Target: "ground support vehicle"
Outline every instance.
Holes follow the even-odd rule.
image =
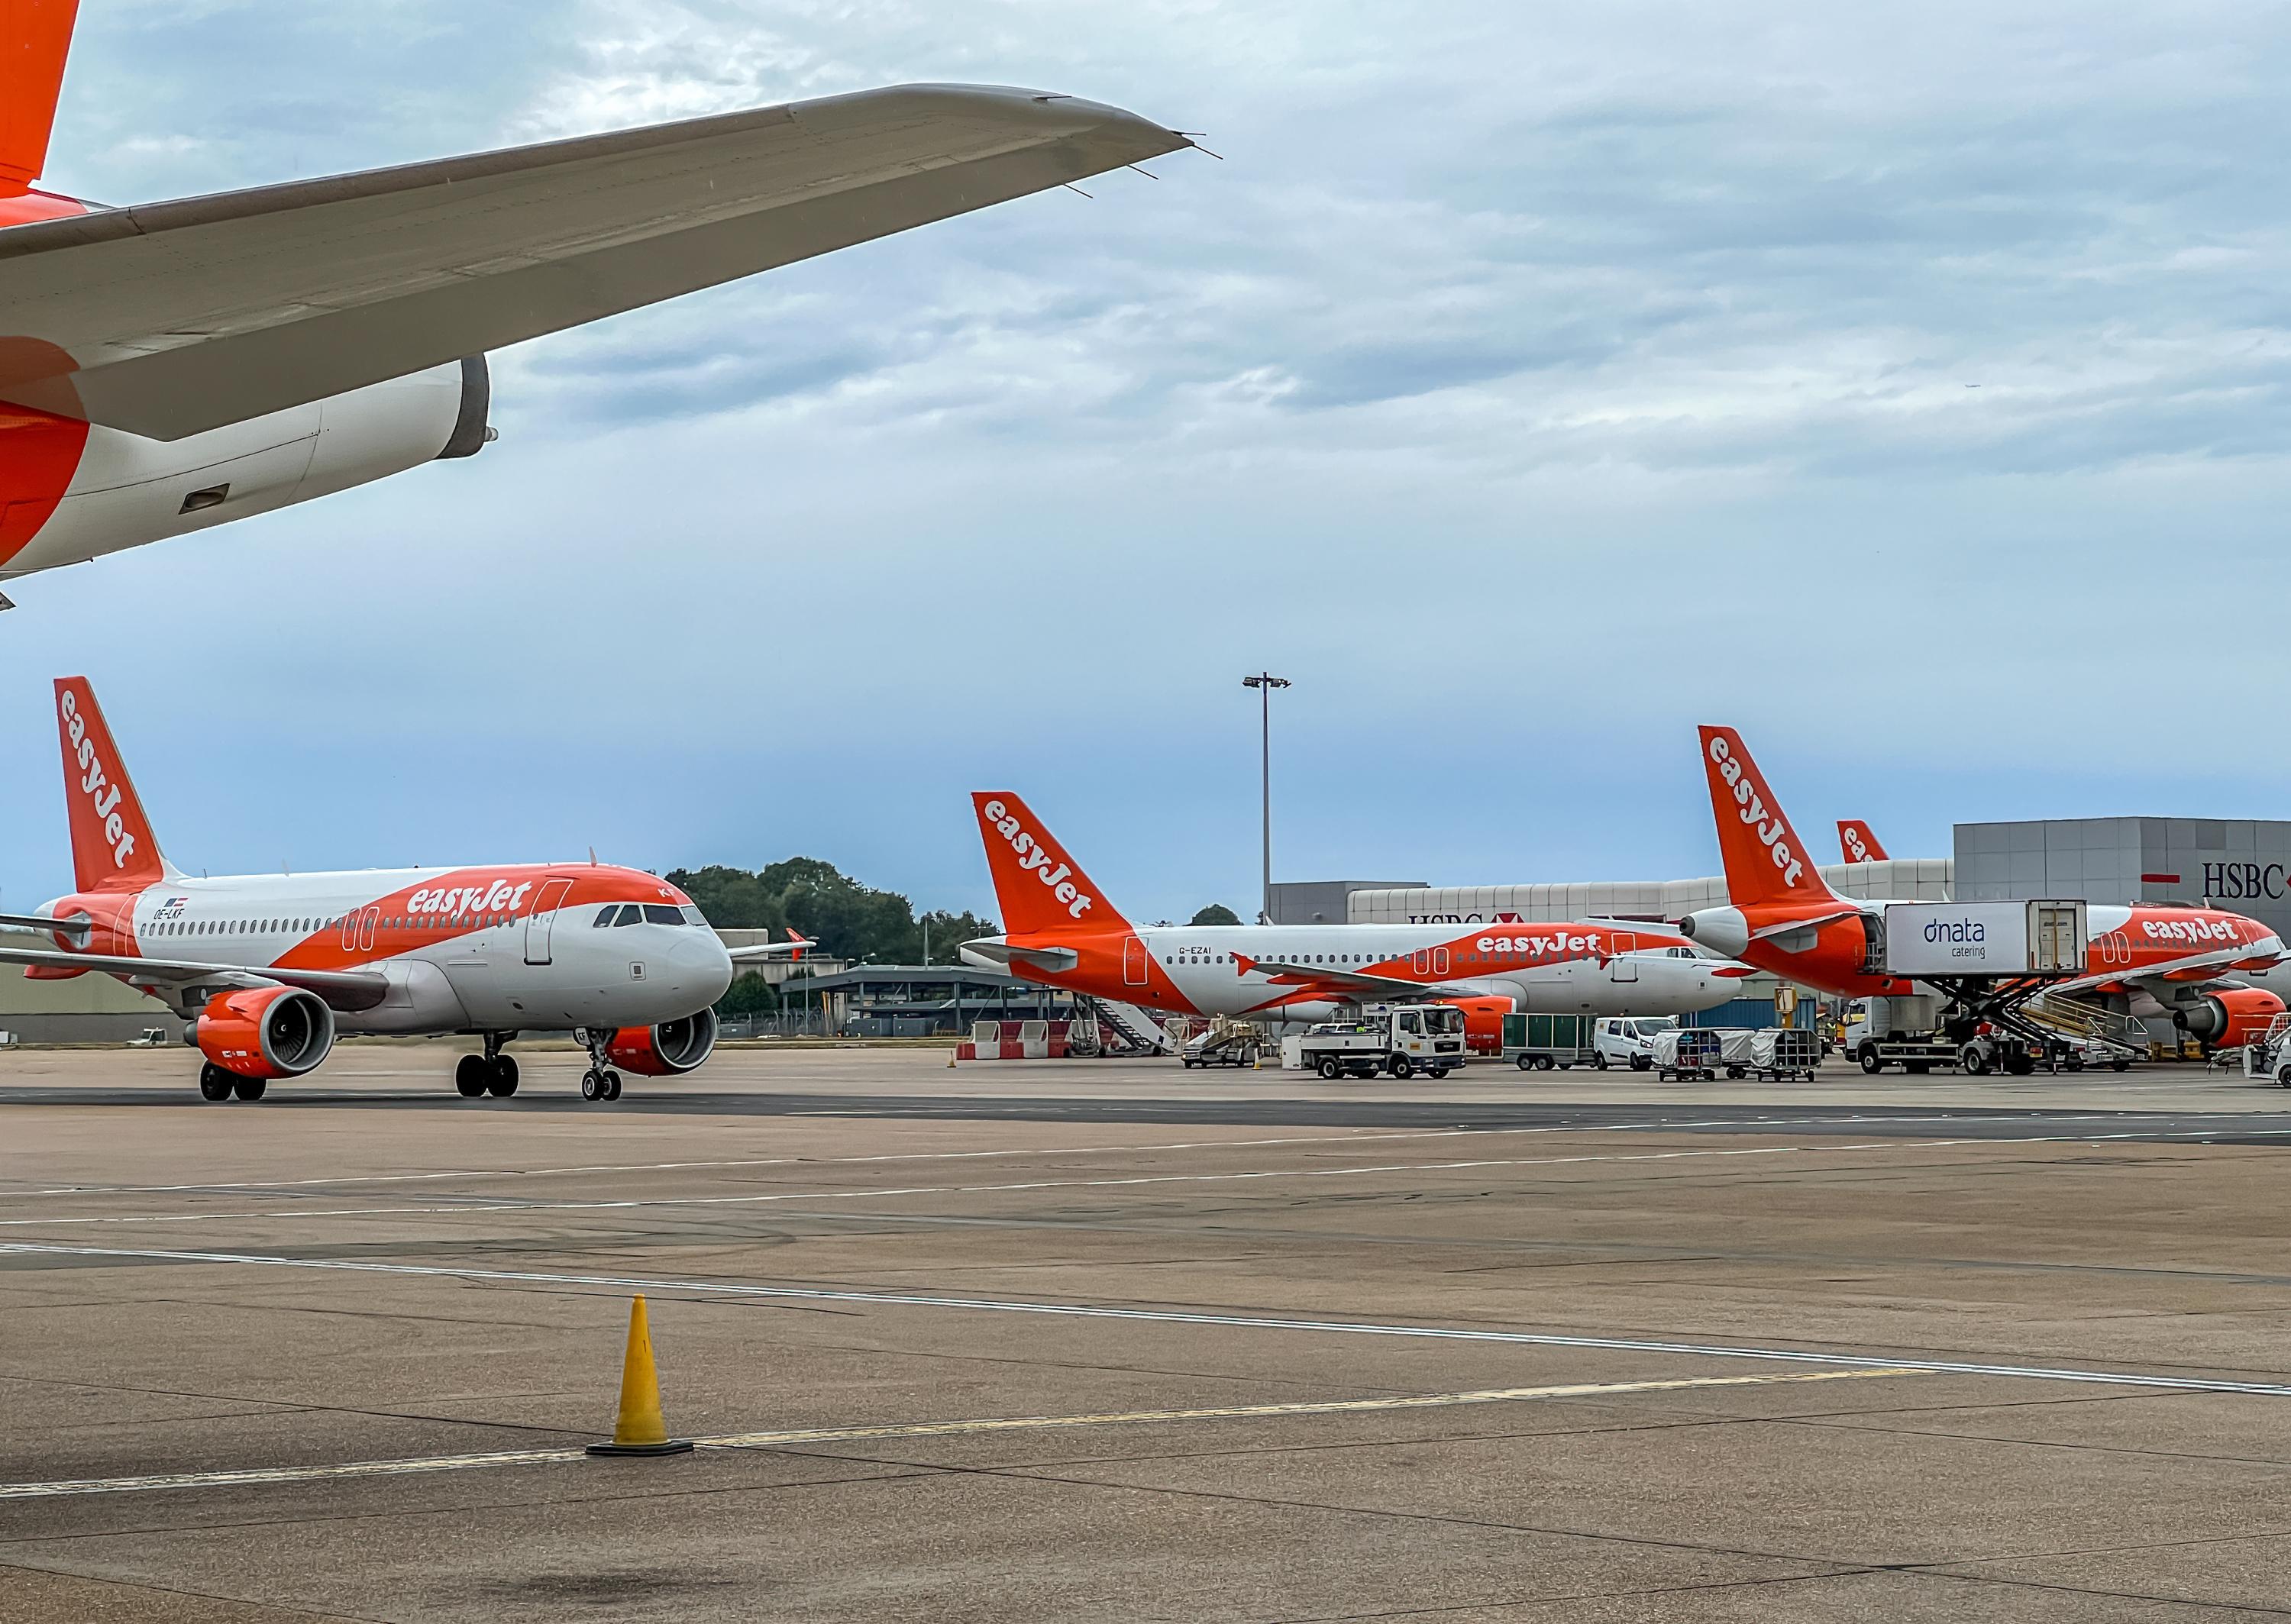
[[[1181,1064],[1186,1068],[1214,1066],[1255,1067],[1266,1045],[1265,1035],[1254,1024],[1221,1022],[1190,1039],[1180,1051]]]
[[[2243,1074],[2248,1079],[2266,1079],[2285,1089],[2291,1089],[2291,1014],[2276,1016],[2260,1039],[2245,1046],[2243,1053]]]
[[[1598,1063],[1593,1039],[1594,1017],[1571,1014],[1513,1014],[1503,1017],[1501,1057],[1513,1061],[1520,1070],[1572,1069],[1576,1065],[1592,1065]]]
[[[1344,1075],[1367,1078],[1380,1070],[1401,1081],[1421,1070],[1438,1079],[1465,1063],[1465,1012],[1449,1004],[1371,1005],[1352,1019],[1318,1024],[1307,1030],[1298,1048],[1304,1065],[1330,1081]]]
[[[1822,1046],[1817,1032],[1790,1028],[1764,1028],[1751,1033],[1750,1072],[1756,1076],[1774,1081],[1813,1081],[1822,1057]]]
[[[1714,1081],[1723,1062],[1723,1037],[1717,1029],[1676,1028],[1658,1034],[1654,1041],[1653,1070],[1665,1081]]]
[[[1674,1017],[1600,1017],[1594,1023],[1594,1065],[1601,1069],[1625,1065],[1635,1070],[1647,1070],[1655,1065],[1655,1047],[1661,1034],[1676,1029],[1677,1024]]]

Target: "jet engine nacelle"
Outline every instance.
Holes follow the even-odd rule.
[[[196,1045],[210,1062],[240,1077],[268,1079],[307,1073],[326,1059],[335,1036],[333,1010],[316,994],[300,988],[272,986],[215,994],[193,1024]]]
[[[1696,911],[1679,921],[1680,934],[1722,958],[1735,959],[1747,949],[1750,940],[1750,928],[1740,910],[1731,905]]]
[[[2240,1047],[2263,1036],[2275,1017],[2284,1012],[2285,1002],[2274,993],[2257,988],[2226,988],[2204,994],[2174,1009],[2174,1025],[2214,1049]]]
[[[718,1021],[713,1009],[703,1009],[692,1016],[648,1026],[626,1027],[616,1030],[608,1045],[608,1058],[615,1067],[640,1075],[655,1076],[688,1073],[703,1064],[711,1054],[718,1034]]]
[[[436,460],[471,455],[488,441],[489,369],[481,355],[169,442],[56,418],[0,423],[0,462],[13,452],[9,486],[0,490],[0,580],[87,559],[350,488]],[[18,489],[22,467],[53,470],[54,486]]]
[[[1464,1012],[1466,1043],[1467,1051],[1491,1054],[1501,1052],[1504,1017],[1515,1011],[1514,1001],[1507,997],[1493,996],[1456,997],[1441,1000]]]

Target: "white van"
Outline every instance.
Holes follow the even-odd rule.
[[[1624,1065],[1635,1070],[1648,1070],[1655,1065],[1655,1041],[1657,1034],[1679,1028],[1676,1017],[1601,1017],[1596,1021],[1594,1034],[1595,1065],[1601,1069]]]

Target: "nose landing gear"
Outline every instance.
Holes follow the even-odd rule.
[[[583,1100],[594,1101],[616,1101],[622,1091],[622,1075],[609,1065],[609,1030],[581,1027],[574,1034],[588,1049],[592,1063],[582,1077],[581,1090]]]

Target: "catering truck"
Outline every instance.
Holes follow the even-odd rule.
[[[1436,1079],[1465,1063],[1465,1012],[1451,1004],[1433,1004],[1366,1005],[1355,1017],[1315,1025],[1308,1029],[1298,1048],[1303,1065],[1330,1080],[1347,1074],[1365,1078],[1381,1070],[1400,1081],[1422,1069]]]

